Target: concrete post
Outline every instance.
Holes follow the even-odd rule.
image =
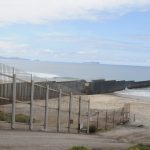
[[[15,129],[15,121],[16,109],[15,111],[16,105],[16,74],[13,74],[13,90],[12,103],[12,117],[11,128],[14,129]]]
[[[124,124],[125,120],[125,115],[124,117],[125,113],[125,108],[123,106],[122,113],[122,121],[123,119],[122,123]]]
[[[99,127],[99,112],[97,112],[97,130]]]
[[[108,118],[108,112],[106,110],[106,114],[105,123],[105,130],[107,130],[107,126]]]
[[[88,102],[88,112],[87,125],[87,134],[89,134],[90,121],[90,99]]]
[[[78,120],[78,133],[80,133],[80,129],[81,121],[81,95],[79,98],[79,107]]]
[[[30,106],[30,122],[29,129],[32,130],[33,128],[33,108],[34,94],[34,82],[35,81],[31,80],[31,93]]]
[[[48,106],[49,92],[49,86],[47,84],[46,93],[45,106],[45,113],[44,126],[45,131],[47,131],[48,127]]]
[[[115,126],[115,109],[113,112],[113,129]]]
[[[60,130],[60,110],[61,102],[62,94],[62,90],[60,88],[59,92],[58,105],[58,110],[57,123],[57,131],[59,134]]]
[[[69,112],[68,125],[68,133],[70,133],[71,124],[70,120],[71,122],[71,118],[72,106],[72,92],[70,93],[69,104]]]

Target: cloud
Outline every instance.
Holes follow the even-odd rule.
[[[20,44],[10,40],[0,40],[0,50],[1,56],[15,56],[19,54],[23,55],[26,54],[26,48],[29,46],[26,44]]]
[[[18,44],[12,41],[8,40],[3,40],[1,41],[0,42],[0,49],[3,50],[4,48],[4,50],[17,49],[15,50],[26,47],[28,45],[26,44]]]
[[[58,60],[68,57],[70,53],[69,53],[66,51],[62,53],[62,51],[61,50],[46,48],[47,49],[35,47],[31,44],[31,45],[23,43],[19,43],[13,40],[0,40],[0,56],[7,57],[17,57],[31,59],[48,60]]]
[[[10,57],[18,57],[32,59],[36,59],[49,61],[70,62],[78,62],[95,61],[99,61],[103,63],[134,64],[138,63],[140,64],[144,63],[148,65],[150,65],[148,60],[150,60],[149,49],[150,47],[145,44],[139,43],[120,41],[93,36],[88,37],[87,35],[83,35],[79,37],[78,35],[72,35],[69,33],[55,33],[51,32],[53,33],[46,33],[40,34],[43,36],[39,36],[35,38],[37,39],[36,43],[31,43],[31,44],[19,42],[18,40],[12,40],[8,38],[2,40],[1,38],[0,43],[0,52],[1,56]],[[46,42],[41,42],[43,46],[42,47],[38,45],[39,41],[41,41],[41,37],[44,41],[46,38]],[[53,42],[54,46],[51,46]],[[63,48],[63,44],[65,45]],[[57,44],[54,43],[56,42]]]
[[[58,44],[59,45],[63,46],[64,44],[67,49],[67,45],[71,51],[71,47],[73,47],[82,52],[82,50],[88,50],[88,54],[90,50],[91,52],[89,53],[93,53],[93,50],[104,50],[111,51],[115,50],[126,51],[135,51],[147,50],[149,51],[150,47],[149,43],[146,44],[142,42],[136,41],[135,38],[143,38],[147,39],[150,37],[147,35],[143,35],[138,36],[134,35],[131,37],[134,38],[134,40],[128,40],[128,38],[124,40],[117,40],[109,38],[105,38],[100,36],[87,35],[89,34],[81,35],[74,34],[59,32],[49,32],[45,33],[41,33],[38,37],[39,39],[37,43],[41,41],[45,43],[47,42],[53,44],[55,43],[59,48]],[[63,49],[63,47],[60,48]]]
[[[115,16],[120,16],[124,14],[134,10],[139,11],[145,11],[149,10],[150,5],[150,1],[148,0],[1,0],[0,3],[0,24],[19,23],[45,23],[49,21],[60,20],[80,19],[93,20],[98,20],[98,19],[102,20],[108,18],[112,18]]]

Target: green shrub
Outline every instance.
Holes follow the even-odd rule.
[[[89,129],[89,133],[95,133],[97,131],[97,127],[94,125],[90,125]]]
[[[132,147],[127,150],[150,150],[150,145],[139,144],[137,145]]]
[[[25,123],[29,123],[30,119],[30,117],[26,115],[22,114],[17,114],[16,117],[16,122]]]
[[[5,113],[1,111],[0,112],[0,121],[5,121]]]
[[[28,124],[30,120],[30,117],[26,115],[22,114],[16,114],[16,122],[25,123],[27,123]],[[11,121],[12,114],[10,113],[8,113],[0,111],[0,121],[5,121],[10,123]],[[35,123],[35,121],[37,120],[33,119],[33,123]]]
[[[9,113],[7,113],[0,111],[0,121],[5,121],[10,122],[11,120],[11,114]]]
[[[91,150],[87,147],[79,146],[75,146],[70,149],[68,150]]]

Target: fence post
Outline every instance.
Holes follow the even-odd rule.
[[[115,126],[115,109],[113,112],[113,129]]]
[[[136,115],[134,113],[134,123],[136,120]]]
[[[57,131],[59,134],[60,130],[60,107],[62,95],[62,90],[60,88],[59,92],[58,105],[58,110],[57,123]]]
[[[69,106],[69,112],[68,125],[68,133],[70,133],[71,124],[70,120],[71,122],[71,118],[72,106],[72,92],[70,93]]]
[[[16,74],[13,74],[13,92],[12,99],[13,97],[12,102],[12,116],[11,129],[15,129],[15,119],[16,121],[15,117],[16,113],[15,107],[16,109]]]
[[[97,130],[99,127],[99,110],[97,113]]]
[[[107,125],[108,117],[108,113],[106,109],[106,113],[105,124],[105,130],[107,130]]]
[[[89,134],[90,121],[90,99],[88,102],[88,112],[87,125],[87,134]]]
[[[79,107],[78,120],[78,133],[80,133],[80,129],[81,121],[81,95],[79,98]]]
[[[48,123],[48,106],[49,92],[49,85],[47,85],[46,89],[46,93],[45,106],[45,113],[44,126],[45,131],[47,131]]]
[[[128,105],[127,103],[125,110],[125,122],[128,122]]]
[[[125,115],[125,108],[123,106],[122,113],[123,117],[122,115],[123,119],[122,123],[124,124],[125,120],[124,113]]]
[[[130,122],[131,117],[130,119],[130,103],[128,106],[128,119]]]
[[[120,125],[122,122],[122,109],[120,112]]]
[[[35,81],[31,80],[31,93],[30,106],[30,124],[29,129],[32,130],[33,128],[33,107],[34,93],[34,82]]]

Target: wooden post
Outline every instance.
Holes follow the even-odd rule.
[[[60,110],[61,102],[62,94],[62,90],[60,88],[59,92],[58,105],[58,110],[57,123],[57,131],[59,134],[60,130]]]
[[[87,125],[87,134],[89,134],[90,121],[90,99],[88,102],[88,112]]]
[[[113,112],[113,129],[115,126],[115,109]]]
[[[72,92],[70,93],[69,106],[69,112],[68,125],[68,133],[70,133],[71,124],[70,120],[71,122],[71,118],[72,106]]]
[[[11,129],[15,129],[15,121],[16,109],[15,111],[16,105],[16,74],[13,74],[13,90],[12,103],[12,116]]]
[[[79,98],[79,107],[78,120],[78,133],[80,133],[80,129],[81,121],[81,95]]]
[[[45,106],[45,113],[44,126],[45,131],[47,131],[48,123],[48,106],[49,92],[49,86],[47,84],[46,93]]]
[[[106,113],[105,124],[105,130],[107,130],[107,125],[108,117],[108,113],[106,109]]]
[[[97,130],[99,127],[99,112],[97,112]]]
[[[30,122],[29,129],[32,130],[33,128],[33,108],[34,94],[34,82],[35,81],[31,80],[31,93],[30,106]]]

